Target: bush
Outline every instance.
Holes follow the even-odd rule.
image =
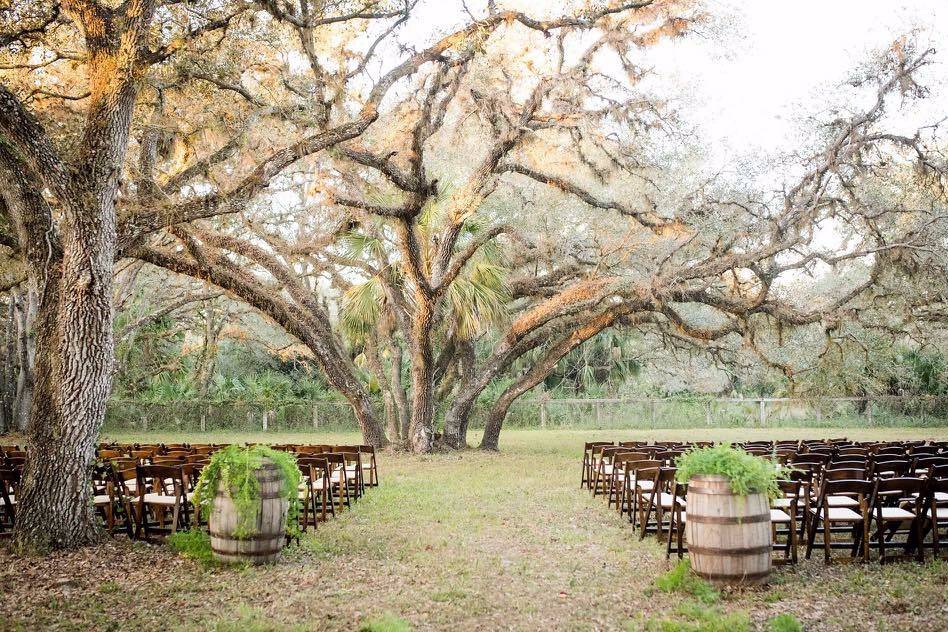
[[[709,604],[717,602],[721,594],[708,583],[693,573],[688,560],[682,560],[671,570],[658,578],[655,583],[662,592],[678,592],[690,595],[702,603]]]
[[[791,614],[785,613],[775,616],[768,621],[767,628],[770,632],[803,632],[803,625]]]
[[[777,481],[779,477],[779,465],[771,460],[751,455],[745,451],[725,444],[710,447],[694,449],[676,459],[677,470],[676,477],[679,482],[686,483],[695,475],[720,475],[728,478],[733,492],[741,496],[755,493],[765,493],[772,497],[780,495]]]
[[[281,472],[283,483],[280,496],[289,502],[286,530],[290,536],[299,535],[299,515],[301,507],[298,491],[302,479],[294,454],[274,450],[267,446],[258,445],[244,448],[232,445],[215,453],[207,466],[203,469],[195,489],[194,506],[208,517],[219,486],[223,484],[229,492],[237,513],[237,524],[233,534],[236,539],[248,538],[255,535],[254,529],[260,508],[260,491],[256,473],[266,458],[275,464]]]
[[[408,622],[391,614],[384,615],[370,619],[361,624],[359,628],[359,632],[410,632],[412,628]]]
[[[177,531],[168,536],[167,543],[171,548],[184,556],[206,564],[213,564],[213,555],[210,544],[210,537],[208,533],[196,528],[186,531]]]

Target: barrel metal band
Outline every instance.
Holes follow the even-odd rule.
[[[753,547],[737,548],[721,548],[697,546],[691,545],[688,552],[711,556],[743,556],[756,555],[766,553],[770,553],[772,549],[771,545],[765,545]]]
[[[231,534],[222,534],[214,532],[209,532],[210,537],[228,541],[244,542],[263,541],[281,539],[285,537],[282,533],[276,534],[257,534],[246,537],[238,538],[235,537]]]
[[[687,516],[687,522],[708,524],[731,525],[751,524],[755,523],[770,522],[771,518],[770,514],[763,514],[747,516],[711,516],[693,515],[689,513]]]
[[[691,483],[688,488],[689,493],[708,495],[737,496],[729,487],[722,488],[706,487],[699,484]]]
[[[734,574],[716,573],[708,573],[695,570],[696,574],[706,579],[713,580],[739,580],[752,581],[767,578],[770,574],[770,570],[757,573],[738,573]]]
[[[212,551],[217,554],[226,557],[255,557],[270,556],[278,553],[281,549],[266,550],[258,551],[227,551],[221,550],[212,546]]]

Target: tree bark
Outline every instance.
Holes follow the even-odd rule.
[[[411,409],[410,440],[413,453],[426,453],[432,450],[434,439],[434,373],[431,334],[433,305],[429,299],[422,296],[417,305],[412,324],[411,357]]]
[[[486,450],[497,450],[499,446],[499,438],[503,422],[512,403],[523,394],[542,382],[554,369],[558,363],[564,356],[590,338],[613,324],[618,315],[616,310],[608,310],[597,315],[589,322],[562,338],[549,349],[544,357],[505,390],[490,409],[480,448]]]
[[[403,359],[403,349],[401,343],[397,340],[393,340],[390,347],[391,351],[390,389],[393,394],[399,430],[398,437],[401,441],[407,441],[409,436],[411,416],[409,403],[406,391],[402,381]]]
[[[12,403],[14,391],[12,387],[15,363],[14,352],[15,354],[14,331],[15,308],[12,291],[6,304],[4,324],[3,338],[0,342],[0,346],[4,353],[0,367],[0,434],[13,427]]]
[[[35,341],[34,326],[36,315],[36,293],[28,288],[23,291],[14,293],[15,314],[17,327],[16,332],[16,350],[18,371],[13,410],[13,417],[16,429],[21,432],[25,432],[29,422],[33,402],[35,353]]]

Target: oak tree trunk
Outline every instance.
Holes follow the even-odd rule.
[[[433,357],[431,337],[432,317],[432,306],[430,301],[422,300],[417,306],[412,325],[411,358],[411,409],[410,440],[413,453],[426,453],[432,450],[434,438],[434,382]]]

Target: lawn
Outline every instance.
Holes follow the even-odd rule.
[[[948,628],[948,563],[826,566],[817,560],[778,570],[768,588],[723,594],[710,605],[693,596],[656,589],[655,580],[675,566],[665,560],[663,548],[651,538],[640,541],[606,504],[579,489],[579,459],[584,441],[600,438],[732,439],[758,437],[946,438],[948,428],[829,430],[506,431],[500,453],[467,452],[424,456],[385,453],[378,457],[382,484],[348,512],[287,549],[283,563],[269,568],[211,569],[159,547],[113,539],[98,547],[40,560],[23,560],[0,552],[0,629],[180,629],[241,630],[302,629],[336,630],[473,629],[618,629],[699,630],[768,628],[774,616],[791,612],[809,630],[931,630]],[[353,435],[259,434],[233,435],[115,435],[120,440],[282,441],[354,441]]]

